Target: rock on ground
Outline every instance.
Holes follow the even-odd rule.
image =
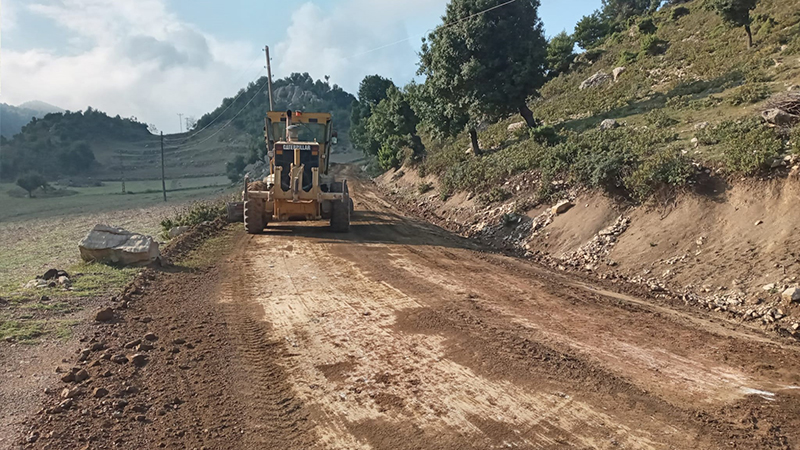
[[[613,80],[616,82],[621,74],[625,72],[626,71],[626,67],[616,67],[612,72]]]
[[[783,299],[788,302],[800,302],[800,288],[796,287],[790,287],[783,291],[782,296]]]
[[[800,117],[794,115],[782,110],[777,108],[772,108],[774,109],[769,109],[762,112],[762,116],[764,120],[771,124],[779,126],[789,126],[796,122]]]
[[[575,205],[570,201],[568,200],[562,200],[552,207],[552,213],[555,214],[561,214],[567,211]]]
[[[610,76],[604,72],[600,71],[590,77],[582,82],[579,87],[579,90],[583,90],[588,88],[597,87],[602,85],[606,83],[610,80]]]
[[[121,228],[112,227],[107,225],[98,224],[78,243],[82,259],[86,261],[94,261],[126,265],[145,264],[155,261],[160,255],[159,246],[152,237],[130,232]]]
[[[168,237],[172,239],[188,231],[190,227],[186,226],[177,226],[179,227],[174,227],[168,231]]]
[[[599,129],[604,131],[616,128],[620,125],[618,123],[615,119],[606,119],[601,122]]]

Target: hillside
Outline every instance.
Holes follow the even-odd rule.
[[[518,115],[493,123],[484,121],[478,128],[481,156],[463,151],[469,147],[469,136],[464,132],[455,139],[440,139],[421,128],[427,154],[419,168],[440,178],[444,198],[458,191],[485,193],[494,190],[492,198],[503,199],[512,194],[501,187],[508,176],[527,171],[535,171],[540,196],[544,199],[572,185],[604,189],[634,201],[645,201],[658,191],[697,184],[708,172],[720,176],[766,176],[772,170],[788,170],[798,149],[791,127],[773,127],[761,120],[761,110],[800,85],[800,16],[796,7],[785,2],[762,0],[751,14],[754,46],[748,50],[743,29],[725,26],[717,14],[705,6],[706,0],[694,0],[628,19],[629,26],[605,38],[575,58],[567,71],[547,81],[529,106],[543,126],[528,130]]]
[[[16,106],[0,103],[0,136],[9,138],[21,131],[22,127],[29,123],[33,117],[40,118],[47,114],[52,113],[65,112],[61,108],[39,101],[30,101]]]
[[[160,138],[150,133],[146,125],[131,119],[111,116],[88,107],[87,111],[51,113],[26,123],[12,139],[3,138],[3,164],[0,170],[0,180],[11,181],[24,172],[35,171],[54,178],[81,179],[90,178],[107,180],[160,178]],[[225,98],[219,108],[201,117],[194,130],[184,133],[165,136],[165,166],[170,177],[204,176],[225,174],[225,163],[238,155],[247,155],[251,161],[264,154],[263,133],[263,117],[268,109],[268,99],[264,77],[241,91],[235,98]],[[312,80],[308,74],[295,74],[274,83],[276,109],[293,109],[327,111],[333,114],[339,130],[347,131],[351,103],[355,98],[336,85],[332,87],[326,82]],[[31,107],[45,108],[50,106],[41,102],[27,104]]]

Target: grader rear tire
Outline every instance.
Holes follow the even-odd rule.
[[[351,217],[350,201],[349,197],[342,201],[332,201],[332,207],[330,223],[330,230],[339,233],[349,232],[350,226],[350,215]]]
[[[262,232],[265,226],[265,202],[259,198],[254,200],[249,200],[244,202],[244,218],[245,228],[248,234],[257,234]]]

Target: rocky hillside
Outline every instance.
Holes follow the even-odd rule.
[[[760,0],[752,13],[753,48],[748,48],[744,28],[727,26],[706,0],[673,3],[627,20],[626,28],[608,35],[574,58],[546,83],[530,106],[542,126],[529,129],[519,116],[477,127],[481,153],[476,155],[465,132],[456,139],[436,139],[422,133],[427,155],[377,179],[400,203],[443,226],[561,269],[640,286],[648,295],[717,311],[739,320],[761,324],[783,334],[800,337],[800,244],[797,231],[800,215],[794,204],[800,191],[800,93],[800,13],[795,2]]]

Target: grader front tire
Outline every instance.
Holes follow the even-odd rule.
[[[265,226],[265,206],[264,201],[260,199],[250,200],[244,202],[244,218],[245,228],[248,234],[257,234],[262,232]]]
[[[343,201],[332,201],[332,207],[330,223],[330,227],[331,231],[339,233],[349,232],[351,212],[349,198],[347,198]]]

